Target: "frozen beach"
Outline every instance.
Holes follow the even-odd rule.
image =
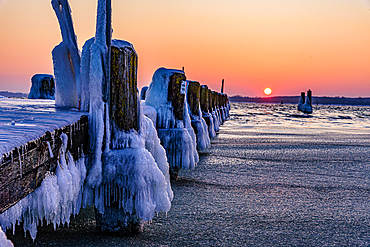
[[[211,141],[211,147],[199,153],[200,161],[194,171],[181,170],[178,181],[172,181],[174,197],[169,215],[159,214],[150,224],[146,225],[142,234],[129,237],[99,234],[95,228],[93,209],[84,210],[71,222],[70,227],[60,228],[54,231],[52,227],[40,227],[34,243],[28,235],[26,239],[19,226],[14,237],[9,230],[6,235],[17,246],[368,246],[370,242],[370,130],[370,108],[353,106],[314,106],[313,116],[298,115],[295,105],[234,104],[231,107],[231,117],[220,129],[219,135]]]

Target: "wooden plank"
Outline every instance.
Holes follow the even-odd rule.
[[[61,146],[61,142],[60,137],[61,133],[65,133],[69,138],[67,148],[71,153],[75,160],[79,159],[82,155],[82,150],[86,155],[88,148],[88,120],[87,116],[82,116],[79,121],[75,123],[56,130],[51,133],[47,132],[41,137],[22,146],[14,149],[8,154],[3,155],[0,166],[0,213],[2,213],[32,192],[40,185],[45,176],[46,172],[50,171],[55,172],[59,150]],[[49,142],[53,153],[53,158],[50,156],[47,142]]]

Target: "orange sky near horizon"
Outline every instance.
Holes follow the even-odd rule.
[[[187,78],[210,86],[211,90],[220,91],[221,80],[225,78],[225,92],[229,95],[264,96],[263,90],[269,86],[273,91],[273,95],[300,95],[301,91],[313,90],[313,95],[328,96],[370,97],[370,0],[232,0],[228,1],[212,0],[197,0],[119,1],[113,1],[113,38],[128,40],[133,44],[139,56],[138,87],[148,85],[155,70],[160,67],[181,69],[184,65]],[[13,91],[28,92],[30,87],[30,79],[34,74],[43,73],[53,74],[51,51],[61,40],[59,25],[49,0],[0,0],[0,91]],[[79,47],[83,46],[84,42],[95,34],[96,8],[96,0],[69,0]]]

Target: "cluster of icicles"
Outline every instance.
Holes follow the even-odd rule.
[[[24,198],[15,205],[0,215],[0,224],[4,229],[13,228],[14,234],[16,224],[23,222],[23,226],[25,233],[28,231],[33,239],[36,239],[37,226],[42,225],[44,219],[47,224],[53,223],[55,229],[59,225],[69,224],[71,215],[75,215],[79,213],[81,207],[82,197],[82,189],[86,174],[86,169],[83,157],[75,162],[70,152],[66,152],[68,138],[66,134],[61,135],[62,142],[57,167],[55,173],[47,172],[45,177],[39,188]]]

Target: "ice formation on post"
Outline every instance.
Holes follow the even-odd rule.
[[[62,42],[53,49],[52,53],[56,86],[56,93],[55,98],[56,102],[56,106],[63,107],[78,107],[79,91],[80,85],[80,53],[78,49],[76,36],[74,32],[73,23],[71,15],[71,10],[67,0],[52,0],[51,3],[59,22],[62,36]]]
[[[166,150],[168,162],[170,166],[170,173],[173,178],[177,178],[179,172],[181,168],[190,169],[194,169],[195,165],[200,160],[196,148],[196,139],[194,131],[191,125],[191,120],[188,111],[187,103],[185,99],[186,93],[186,85],[184,85],[186,78],[183,71],[163,68],[158,68],[154,74],[152,81],[146,94],[145,104],[154,107],[157,112],[157,118],[156,127],[163,146]]]
[[[310,99],[307,95],[306,100],[302,107],[302,112],[307,114],[311,114],[312,112],[312,108],[310,100]]]
[[[54,100],[55,98],[55,88],[54,79],[52,75],[44,74],[35,74],[31,79],[32,84],[31,87],[30,92],[28,96],[29,99],[50,99]]]
[[[83,47],[81,62],[81,110],[89,110],[89,124],[90,146],[92,156],[90,162],[92,166],[89,171],[93,176],[87,175],[87,184],[93,188],[99,186],[102,180],[102,166],[101,161],[103,152],[109,149],[109,111],[107,90],[107,86],[110,82],[109,72],[110,68],[111,22],[111,10],[110,1],[103,0],[99,0],[97,13],[96,32],[95,37],[86,41]]]
[[[303,106],[305,102],[305,92],[301,92],[301,96],[297,107],[298,111],[302,111],[303,110]]]
[[[208,86],[204,85],[202,85],[200,91],[200,102],[202,114],[202,116],[206,123],[208,127],[209,138],[214,138],[216,135],[213,119],[212,115],[210,113],[212,108],[211,107],[211,99],[209,96],[209,91]]]
[[[144,100],[145,102],[146,95],[147,89],[148,91],[148,86],[144,86],[141,90],[140,96],[140,100]]]
[[[82,189],[86,174],[86,169],[83,157],[74,162],[72,155],[67,150],[67,145],[68,137],[64,132],[61,136],[62,143],[59,154],[58,164],[55,173],[51,172],[47,173],[39,188],[25,197],[15,205],[0,215],[0,226],[4,229],[13,228],[14,234],[16,224],[23,222],[23,226],[24,232],[29,231],[31,237],[35,240],[37,232],[37,226],[42,225],[44,219],[47,224],[53,223],[54,229],[61,224],[69,224],[71,215],[75,215],[79,213],[81,207],[82,197]]]
[[[310,90],[308,90],[306,100],[305,99],[305,93],[303,92],[301,92],[301,95],[298,106],[298,111],[302,111],[304,113],[308,114],[312,114],[312,91]]]
[[[216,92],[209,90],[209,94],[211,105],[210,104],[211,114],[213,119],[215,132],[217,133],[219,132],[219,128],[221,124],[221,120],[219,114],[216,101]]]
[[[144,100],[141,100],[142,110],[143,114],[147,117],[152,121],[154,125],[156,125],[157,117],[157,112],[155,108],[151,106],[147,105],[146,104]]]
[[[0,228],[0,246],[3,247],[12,247],[14,246],[12,242],[9,240],[7,238],[5,234],[2,230],[1,225]]]
[[[188,111],[191,119],[191,124],[193,128],[196,135],[197,143],[197,150],[202,150],[210,146],[210,140],[208,131],[208,127],[205,121],[202,116],[200,104],[200,89],[201,91],[200,83],[195,81],[188,81],[187,87],[188,87],[186,96],[187,102]]]
[[[110,109],[99,115],[95,115],[91,111],[92,124],[99,125],[94,127],[91,132],[95,147],[92,162],[84,192],[84,205],[94,203],[97,210],[97,226],[103,231],[113,232],[117,231],[124,232],[138,232],[142,230],[143,222],[151,220],[156,212],[169,211],[173,197],[173,193],[170,185],[169,174],[169,168],[166,158],[164,149],[160,144],[155,128],[151,120],[143,115],[137,93],[137,55],[132,45],[126,41],[112,40],[111,62],[110,99]],[[103,104],[103,94],[100,90],[97,95],[90,93],[90,108],[98,103]],[[107,139],[104,145],[102,137],[105,133]],[[98,135],[93,131],[106,130]],[[98,71],[99,67],[89,69]],[[102,63],[98,66],[102,68]]]

